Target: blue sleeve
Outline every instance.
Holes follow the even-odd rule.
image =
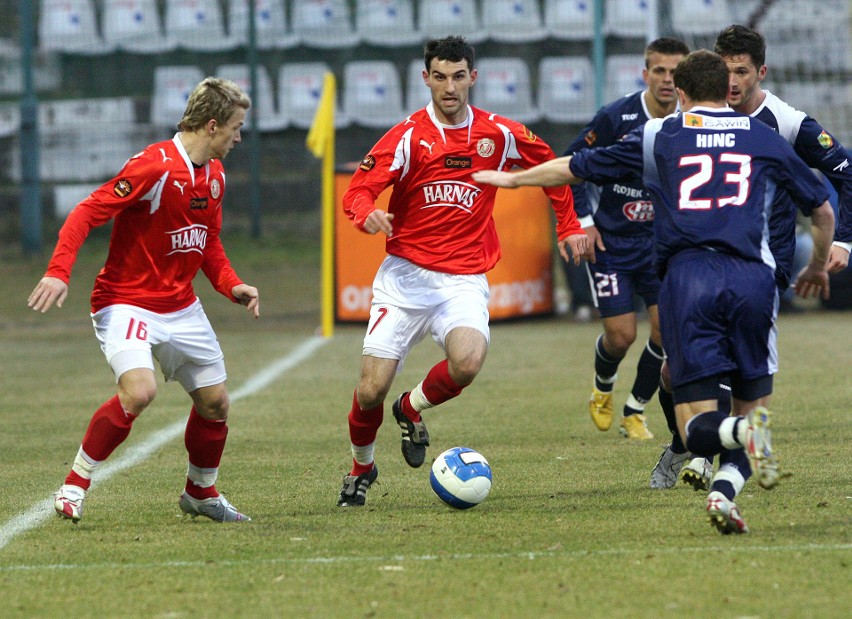
[[[643,127],[639,127],[628,134],[621,140],[604,148],[600,147],[584,150],[574,155],[570,163],[571,172],[577,177],[600,185],[609,184],[619,181],[641,179],[643,167],[643,146],[642,141]]]
[[[838,214],[835,239],[846,242],[852,242],[852,169],[849,162],[849,153],[838,140],[811,117],[806,117],[802,122],[793,146],[797,155],[811,167],[819,170],[828,179],[838,196]]]
[[[602,107],[595,115],[589,124],[583,128],[575,139],[564,152],[563,156],[573,155],[581,151],[600,146],[607,146],[615,142],[614,129],[607,111],[607,107]],[[574,208],[578,218],[582,218],[593,215],[592,208],[588,199],[585,183],[580,183],[572,186],[574,201]]]

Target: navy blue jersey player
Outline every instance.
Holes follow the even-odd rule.
[[[665,119],[654,119],[609,148],[591,150],[553,160],[520,173],[479,172],[473,176],[475,181],[510,187],[525,185],[549,186],[584,179],[602,183],[640,174],[655,207],[656,264],[662,280],[659,302],[662,335],[670,369],[680,435],[688,450],[700,456],[727,455],[742,471],[754,473],[761,487],[772,488],[780,477],[771,444],[769,401],[777,362],[775,327],[778,294],[775,282],[775,260],[769,248],[768,224],[775,192],[784,188],[814,224],[814,248],[808,267],[799,274],[799,284],[818,290],[828,285],[827,263],[834,230],[834,218],[826,189],[783,137],[762,123],[727,108],[728,68],[720,56],[705,49],[688,55],[678,66],[674,76],[682,113]],[[718,490],[708,494],[706,509],[712,523],[723,533],[746,533],[748,529],[731,497]],[[729,376],[733,400],[733,416],[718,410],[719,382]]]
[[[594,387],[589,402],[589,412],[597,428],[604,432],[611,427],[614,409],[612,395],[619,365],[637,336],[637,312],[635,296],[641,297],[647,308],[650,325],[650,337],[638,361],[636,376],[620,422],[620,432],[629,439],[649,439],[654,437],[647,427],[644,410],[657,388],[663,356],[657,308],[657,301],[660,283],[654,268],[653,207],[640,179],[635,177],[608,184],[583,183],[574,187],[575,209],[584,228],[597,249],[595,263],[587,262],[593,299],[602,319],[604,332],[596,339]],[[674,68],[691,51],[681,40],[660,37],[645,48],[644,90],[629,94],[601,108],[564,153],[570,155],[588,148],[609,146],[650,119],[664,117],[676,111],[677,103],[673,79]]]

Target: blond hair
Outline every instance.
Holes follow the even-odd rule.
[[[179,131],[194,131],[204,127],[209,120],[214,119],[221,124],[225,124],[237,108],[248,110],[251,106],[251,101],[247,94],[236,84],[232,81],[213,77],[207,77],[194,88],[188,99],[186,108],[182,118],[178,125]]]

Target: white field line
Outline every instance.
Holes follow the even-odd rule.
[[[364,556],[350,555],[294,558],[290,557],[275,557],[261,559],[202,561],[176,561],[129,563],[109,562],[76,564],[68,563],[33,565],[16,565],[0,566],[0,573],[98,569],[108,570],[123,569],[157,570],[173,568],[200,568],[208,570],[211,566],[228,567],[271,565],[320,565],[354,563],[376,563],[379,570],[394,570],[405,569],[401,564],[446,561],[513,560],[528,561],[562,559],[576,560],[604,556],[630,556],[636,554],[646,555],[650,553],[657,555],[721,552],[736,554],[795,552],[835,552],[852,550],[852,543],[831,544],[802,544],[767,546],[734,545],[703,547],[662,547],[650,550],[646,548],[612,548],[593,550],[559,551],[539,551],[496,553],[459,553],[436,555],[410,555]]]
[[[98,471],[92,487],[108,480],[115,475],[146,460],[159,448],[182,434],[187,421],[181,420],[151,434],[139,443],[128,448],[122,456],[112,461],[106,462]],[[313,337],[301,344],[289,354],[279,359],[263,370],[248,379],[242,386],[231,393],[230,398],[232,402],[254,394],[263,389],[289,370],[306,360],[318,349],[328,341],[326,338]],[[15,537],[39,526],[54,514],[52,497],[37,503],[24,512],[12,518],[0,527],[0,551]]]

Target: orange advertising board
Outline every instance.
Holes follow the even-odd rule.
[[[494,269],[487,274],[491,292],[489,310],[492,321],[548,313],[552,311],[554,234],[552,230],[550,201],[540,188],[526,187],[513,190],[498,190],[496,199],[494,218],[502,249],[502,257]],[[335,319],[342,322],[368,322],[373,278],[385,255],[385,238],[384,234],[370,235],[359,231],[343,213],[342,199],[352,175],[340,173],[335,175]],[[377,208],[387,209],[390,188],[377,198]]]

